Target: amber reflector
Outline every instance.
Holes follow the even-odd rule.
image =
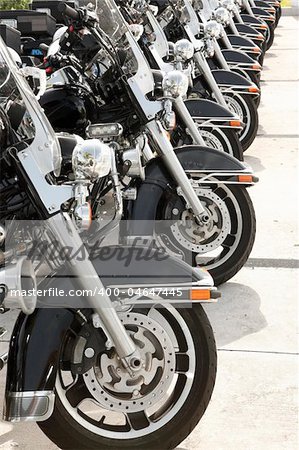
[[[248,92],[258,93],[259,91],[259,89],[257,87],[253,86],[248,88]]]
[[[202,289],[192,289],[190,292],[190,300],[194,301],[205,300],[210,300],[211,296],[211,294],[210,290]]]
[[[252,182],[253,180],[253,179],[252,175],[239,175],[238,177],[238,181],[241,182]]]
[[[241,125],[241,121],[235,120],[233,120],[229,122],[230,126],[235,127],[240,127]]]
[[[252,64],[252,69],[256,70],[260,70],[261,68],[262,67],[258,64],[254,64],[253,66]]]

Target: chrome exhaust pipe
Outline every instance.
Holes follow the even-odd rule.
[[[36,278],[32,262],[24,256],[19,258],[16,264],[9,265],[0,270],[0,305],[6,308],[20,308],[24,314],[31,314],[35,309],[37,301],[37,287]]]

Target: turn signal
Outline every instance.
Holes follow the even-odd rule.
[[[237,120],[233,120],[229,122],[230,126],[235,127],[240,127],[242,126],[241,121]]]
[[[253,178],[252,175],[239,175],[238,177],[238,181],[241,182],[253,182]]]
[[[256,47],[251,50],[255,53],[260,53],[260,48],[258,47]]]
[[[253,70],[261,70],[261,66],[258,64],[253,64],[252,67]]]
[[[211,299],[211,291],[206,289],[192,289],[190,292],[190,300],[195,301],[207,301]]]
[[[257,93],[259,93],[259,89],[255,86],[250,87],[248,88],[248,92]]]

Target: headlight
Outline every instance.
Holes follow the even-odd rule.
[[[218,39],[221,36],[222,30],[221,24],[214,20],[209,20],[211,21],[208,21],[204,28],[204,33],[209,37]]]
[[[74,148],[72,156],[72,166],[77,178],[95,180],[98,178],[108,175],[111,169],[111,149],[105,144],[96,139],[91,139],[78,143]]]
[[[220,0],[220,4],[229,11],[233,11],[235,7],[235,5],[234,0]]]
[[[186,39],[181,39],[175,43],[174,51],[176,56],[181,59],[181,60],[186,61],[192,58],[194,54],[194,47],[192,43]]]
[[[224,7],[220,7],[214,11],[214,17],[216,21],[223,25],[227,25],[229,23],[230,19],[230,15],[229,11],[225,8]]]
[[[174,70],[167,73],[164,77],[162,83],[162,87],[164,94],[164,96],[169,97],[173,97],[184,96],[187,94],[188,86],[188,78],[182,71]]]

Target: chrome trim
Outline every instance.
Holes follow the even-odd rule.
[[[205,176],[204,176],[198,180],[198,184],[223,184],[227,185],[230,184],[255,185],[254,179],[252,182],[242,181],[243,182],[237,181],[221,180],[218,178],[225,177],[231,177],[241,175],[250,175],[254,177],[253,172],[246,168],[238,170],[229,172],[221,171],[220,170],[215,172],[204,169],[202,170],[185,170],[186,174],[197,176],[205,173]]]
[[[28,391],[24,392],[8,392],[6,395],[6,405],[3,414],[3,419],[10,422],[33,421],[43,421],[48,419],[53,412],[55,400],[55,395],[53,391]]]
[[[228,93],[238,93],[246,95],[253,95],[255,96],[260,95],[260,90],[259,90],[256,92],[252,92],[248,91],[248,88],[250,88],[250,86],[234,85],[223,84],[219,84],[219,90],[220,88],[221,92]],[[252,87],[255,87],[255,85],[252,85]]]
[[[242,121],[237,117],[216,117],[210,118],[212,117],[196,116],[192,116],[192,119],[201,127],[206,127],[213,128],[216,126],[220,128],[224,128],[243,129],[244,125]],[[234,126],[227,124],[231,121],[235,121],[236,120],[240,121],[241,125],[239,126]]]

